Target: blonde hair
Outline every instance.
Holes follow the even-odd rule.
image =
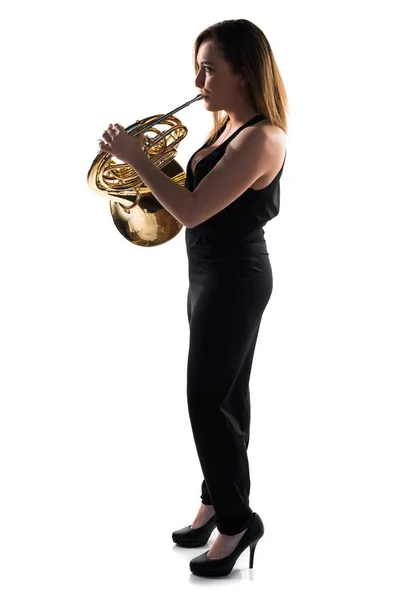
[[[258,113],[263,115],[271,124],[282,128],[287,134],[287,121],[288,103],[286,91],[270,45],[264,33],[253,23],[245,19],[221,21],[203,30],[196,39],[194,45],[194,62],[195,74],[197,75],[199,68],[197,61],[197,56],[200,45],[206,41],[212,41],[222,56],[230,65],[234,73],[239,73],[243,70],[248,81],[248,99]],[[210,145],[216,140],[218,131],[228,121],[228,115],[223,116],[221,111],[213,111],[214,126],[207,136],[205,144]]]

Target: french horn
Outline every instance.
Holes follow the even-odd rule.
[[[108,152],[101,150],[96,156],[87,174],[88,185],[96,193],[109,198],[109,205],[112,218],[119,232],[130,242],[139,246],[157,246],[174,238],[184,226],[160,204],[132,166],[121,161]],[[190,104],[203,98],[199,93],[196,97],[164,115],[155,115],[138,121],[124,129],[127,133],[136,136],[143,134],[142,149],[155,166],[159,168],[174,181],[183,187],[186,179],[186,173],[175,159],[178,144],[186,137],[188,130],[174,114]],[[161,132],[156,126],[164,125],[168,128]]]

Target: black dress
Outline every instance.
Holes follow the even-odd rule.
[[[233,535],[247,528],[253,512],[249,505],[250,477],[247,453],[250,429],[250,396],[249,383],[254,352],[262,316],[272,292],[273,283],[272,272],[264,235],[263,226],[279,213],[280,203],[279,181],[287,155],[279,173],[267,187],[260,190],[248,189],[230,205],[206,221],[193,228],[185,229],[185,235],[189,272],[189,283],[187,306],[190,334],[187,370],[187,397],[189,414],[196,447],[204,477],[201,488],[201,502],[214,505],[218,532]],[[242,129],[264,119],[263,115],[256,115],[196,164],[193,174],[191,168],[193,154],[188,163],[185,187],[192,191],[224,155],[227,146]]]

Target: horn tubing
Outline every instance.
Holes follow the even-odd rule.
[[[203,98],[203,94],[198,94],[196,97],[180,106],[176,108],[157,119],[148,124],[147,124],[145,128],[141,129],[140,133],[146,131],[164,119],[170,116],[179,111],[190,104]],[[127,127],[125,132],[130,133],[139,126],[135,124]],[[137,134],[133,134],[136,136]]]

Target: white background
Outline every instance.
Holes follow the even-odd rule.
[[[398,24],[394,17],[395,2],[249,2],[150,3],[89,1],[67,3],[21,2],[5,8],[2,39],[2,167],[1,278],[0,551],[2,600],[52,599],[99,600],[199,595],[283,599],[398,599],[400,594],[399,376],[399,161]],[[115,229],[107,200],[91,192],[86,175],[98,149],[97,140],[110,122],[130,125],[138,119],[167,112],[196,96],[192,55],[195,37],[208,25],[229,18],[248,18],[263,30],[270,42],[289,97],[289,130],[287,159],[281,181],[281,212],[264,228],[275,285],[262,321],[251,377],[252,420],[249,453],[251,476],[251,506],[264,520],[265,534],[256,551],[253,571],[248,569],[248,550],[242,554],[230,576],[213,581],[190,574],[188,560],[210,548],[216,529],[207,547],[187,550],[175,546],[170,533],[192,522],[200,505],[201,472],[191,432],[186,399],[186,364],[189,336],[186,308],[188,279],[184,229],[175,239],[157,248],[134,247]],[[177,114],[190,132],[179,146],[177,160],[184,167],[212,127],[212,115],[197,101]]]

